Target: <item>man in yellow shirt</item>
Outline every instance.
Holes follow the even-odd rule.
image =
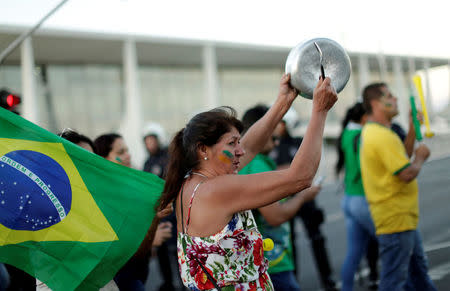
[[[363,127],[361,138],[360,162],[363,184],[370,210],[376,229],[382,265],[379,290],[437,290],[428,275],[428,268],[420,236],[417,229],[419,214],[417,177],[422,166],[431,153],[424,144],[419,145],[414,152],[414,158],[411,162],[408,154],[413,147],[405,146],[397,135],[390,129],[392,119],[398,114],[397,99],[392,94],[385,83],[376,83],[368,86],[363,90],[363,103],[368,115],[369,122]]]

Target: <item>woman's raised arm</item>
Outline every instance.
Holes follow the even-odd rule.
[[[320,80],[314,91],[313,106],[311,118],[309,122],[307,130],[301,145],[289,168],[282,170],[241,176],[231,175],[220,176],[213,180],[209,187],[215,188],[215,196],[210,198],[216,200],[217,205],[228,205],[227,212],[234,213],[238,211],[257,208],[272,203],[292,194],[296,193],[310,186],[317,170],[320,161],[324,127],[327,114],[337,100],[337,94],[331,84],[331,80],[327,78],[324,80]],[[270,131],[269,127],[265,130]]]
[[[245,167],[255,156],[255,155],[259,153],[266,142],[271,136],[276,126],[291,106],[292,102],[294,101],[298,94],[297,90],[290,85],[290,74],[284,74],[281,79],[278,96],[275,102],[264,116],[252,126],[248,130],[241,139],[241,144],[246,153],[241,159],[241,168]]]

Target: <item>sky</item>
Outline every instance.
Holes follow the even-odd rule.
[[[169,0],[69,0],[42,26],[46,28],[63,28],[87,31],[136,34],[163,37],[173,37],[291,47],[304,40],[317,37],[328,37],[338,42],[350,52],[365,52],[450,58],[450,47],[448,9],[442,6],[444,1],[430,0],[425,1],[381,0],[374,1],[352,0],[293,1],[289,0],[266,1],[262,0],[229,0],[225,1],[205,0],[174,1]],[[0,25],[34,25],[49,11],[62,0],[0,0],[2,15]]]

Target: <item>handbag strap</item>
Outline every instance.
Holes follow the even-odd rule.
[[[223,290],[218,286],[216,281],[214,277],[210,274],[196,256],[194,258],[200,266],[205,274],[206,274],[207,278],[212,282],[215,288],[219,291]]]

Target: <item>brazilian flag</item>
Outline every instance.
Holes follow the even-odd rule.
[[[107,283],[137,250],[151,224],[154,214],[153,208],[163,189],[164,181],[157,176],[116,164],[87,151],[47,131],[11,112],[0,108],[0,261],[16,266],[47,284],[52,290],[97,290]]]

